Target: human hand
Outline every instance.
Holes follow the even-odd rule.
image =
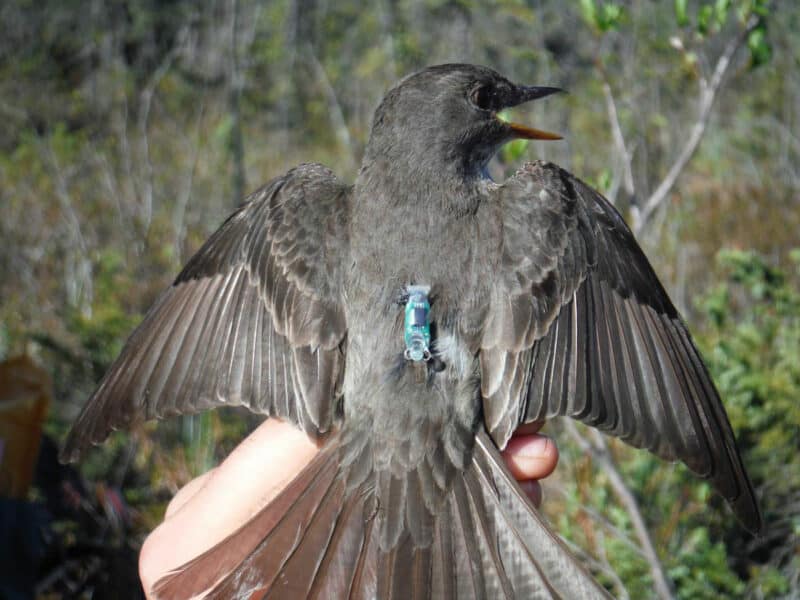
[[[150,597],[152,586],[165,575],[211,548],[235,531],[272,500],[315,455],[318,448],[305,434],[289,423],[268,419],[235,448],[221,465],[194,479],[178,491],[168,506],[163,521],[146,539],[140,552],[139,571],[146,594]],[[553,441],[537,433],[543,423],[530,423],[519,428],[502,453],[508,468],[537,507],[541,502],[541,488],[538,480],[551,474],[557,464],[558,452]]]

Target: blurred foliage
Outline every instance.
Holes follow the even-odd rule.
[[[565,134],[565,143],[509,143],[489,169],[500,179],[525,160],[543,158],[560,163],[602,190],[626,214],[643,203],[668,171],[696,124],[698,100],[725,48],[739,38],[743,43],[724,79],[700,147],[641,240],[668,289],[694,329],[726,404],[765,511],[767,530],[753,540],[737,526],[717,496],[685,471],[613,442],[610,449],[638,502],[678,598],[800,597],[797,541],[800,525],[798,270],[800,159],[800,6],[763,0],[677,0],[673,2],[501,0],[491,2],[420,0],[369,3],[304,0],[255,1],[125,0],[81,2],[9,0],[0,4],[5,31],[0,47],[0,357],[28,352],[53,374],[57,402],[46,431],[59,440],[135,324],[192,253],[250,189],[301,161],[319,160],[350,181],[356,172],[378,100],[396,79],[427,64],[452,61],[486,63],[519,82],[562,86],[571,92],[513,110],[513,120]],[[82,477],[118,489],[133,514],[124,528],[91,528],[95,547],[135,547],[160,518],[168,498],[182,485],[226,455],[259,419],[236,412],[221,411],[140,427],[130,435],[118,434],[80,464]],[[606,475],[562,435],[562,459],[548,512],[563,534],[581,548],[588,564],[617,596],[653,598],[651,575],[626,511],[620,508]],[[629,153],[633,193],[628,193],[608,108],[610,94]],[[75,542],[75,515],[62,527]]]

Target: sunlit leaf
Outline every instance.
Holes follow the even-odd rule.
[[[674,5],[674,9],[677,22],[679,26],[683,27],[689,24],[689,20],[687,10],[687,0],[675,0]]]

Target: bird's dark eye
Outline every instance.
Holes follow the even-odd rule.
[[[480,85],[471,91],[470,98],[471,102],[478,108],[482,110],[490,110],[492,106],[492,102],[494,94],[494,90],[489,86]]]

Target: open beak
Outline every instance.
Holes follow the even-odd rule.
[[[530,86],[518,86],[515,91],[512,97],[506,99],[504,103],[507,107],[512,107],[533,100],[545,97],[555,93],[565,91],[560,88],[552,87]],[[560,135],[519,124],[511,122],[505,122],[512,136],[516,138],[543,140],[557,140],[564,139]]]
[[[514,136],[514,137],[519,138],[535,140],[559,140],[564,138],[561,135],[554,133],[529,127],[515,123],[507,123],[507,125]]]

